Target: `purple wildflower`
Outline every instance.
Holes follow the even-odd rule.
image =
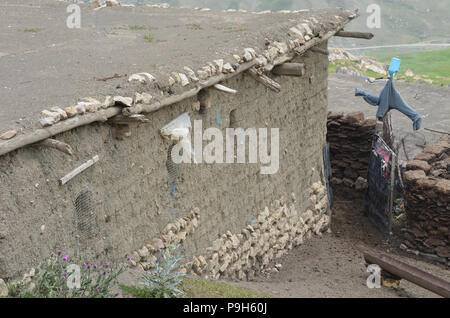
[[[64,261],[68,261],[69,259],[69,255],[65,255],[63,258]]]
[[[97,269],[98,268],[97,264],[94,264],[94,268]]]
[[[84,267],[87,267],[87,263],[85,261],[83,264]]]
[[[109,264],[106,264],[105,267],[108,268],[109,268]]]
[[[62,250],[58,250],[57,252],[59,256],[60,255],[62,254]]]

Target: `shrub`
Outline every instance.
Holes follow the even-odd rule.
[[[161,256],[160,261],[150,262],[149,265],[154,268],[146,272],[142,278],[144,280],[139,283],[151,291],[149,292],[157,298],[170,298],[185,297],[184,292],[179,287],[182,283],[183,279],[186,275],[180,272],[181,268],[180,261],[183,257],[178,254],[178,246],[172,246],[164,250],[160,250]]]
[[[112,287],[117,284],[117,277],[124,271],[125,266],[121,264],[118,268],[113,268],[108,264],[99,267],[97,264],[92,265],[85,262],[81,264],[81,260],[77,264],[70,260],[70,255],[63,255],[62,251],[58,251],[57,255],[55,255],[48,260],[41,263],[33,277],[26,277],[24,281],[10,287],[11,296],[22,297],[57,298],[101,298],[114,297],[119,296],[111,291]],[[76,271],[75,266],[79,271],[79,289],[76,283]]]

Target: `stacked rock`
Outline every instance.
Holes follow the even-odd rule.
[[[193,261],[186,264],[187,272],[193,275],[200,275],[210,279],[217,279],[225,277],[241,280],[246,279],[252,279],[256,273],[267,268],[272,261],[282,256],[294,247],[302,244],[304,239],[309,238],[314,234],[319,235],[329,227],[330,219],[328,213],[328,200],[326,187],[319,182],[313,185],[310,190],[310,208],[300,215],[292,203],[289,207],[286,200],[276,200],[273,204],[271,210],[267,207],[261,211],[252,224],[247,225],[239,234],[234,234],[229,231],[220,238],[212,242],[212,246],[206,249],[207,253],[193,258]]]
[[[372,143],[376,125],[376,119],[365,119],[363,112],[353,112],[345,115],[343,112],[329,112],[327,123],[327,142],[330,143],[330,158],[333,175],[333,183],[338,184],[343,184],[349,187],[364,188],[368,181],[366,181]]]
[[[152,242],[133,252],[129,260],[130,264],[134,267],[139,267],[144,270],[148,270],[152,268],[157,259],[156,254],[170,246],[175,246],[184,242],[188,236],[192,234],[198,226],[200,216],[198,208],[194,208],[187,217],[180,218],[176,219],[173,223],[169,223],[165,228],[161,236],[153,238]]]
[[[409,162],[406,167],[407,171],[404,174],[405,188],[405,196],[407,219],[408,226],[405,244],[412,248],[418,249],[422,253],[436,255],[442,260],[447,262],[450,261],[450,136],[443,137],[436,143],[425,148],[423,152],[416,156],[413,161]]]

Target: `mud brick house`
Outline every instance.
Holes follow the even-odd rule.
[[[225,276],[246,278],[303,241],[326,230],[330,219],[324,179],[323,151],[326,145],[327,113],[327,40],[341,30],[357,14],[341,9],[286,11],[276,13],[216,12],[204,10],[114,6],[97,9],[91,4],[81,4],[82,26],[78,29],[66,28],[66,3],[42,0],[36,8],[35,1],[21,1],[20,13],[12,7],[0,13],[1,41],[0,173],[0,277],[8,279],[18,277],[58,249],[97,260],[122,261],[125,254],[131,255],[131,265],[144,267],[159,249],[172,244],[180,244],[187,259],[186,270],[216,278]],[[215,127],[223,131],[230,127],[279,128],[279,170],[273,174],[260,174],[261,164],[182,164],[174,166],[168,154],[173,143],[161,137],[160,128],[185,112],[192,121],[201,119],[204,127]],[[26,25],[36,28],[36,32],[25,32],[16,25]]]

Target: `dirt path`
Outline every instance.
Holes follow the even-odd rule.
[[[407,281],[402,281],[398,290],[386,288],[370,289],[365,285],[368,275],[362,253],[366,251],[382,252],[447,280],[450,280],[450,272],[444,268],[411,258],[401,252],[398,248],[398,243],[393,237],[386,239],[380,234],[363,214],[363,199],[349,200],[337,198],[333,210],[332,233],[325,234],[322,238],[316,237],[293,250],[278,261],[282,266],[281,271],[268,277],[260,276],[250,282],[231,282],[238,285],[252,288],[258,291],[272,294],[278,297],[361,297],[367,298],[376,297],[390,298],[407,297],[436,297],[436,295]]]

